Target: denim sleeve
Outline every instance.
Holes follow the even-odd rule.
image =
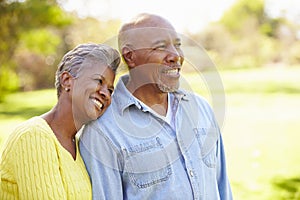
[[[230,185],[229,180],[227,175],[225,153],[222,138],[221,134],[219,134],[219,139],[217,143],[217,166],[217,176],[218,186],[220,197],[221,200],[231,200],[233,199]]]
[[[93,200],[112,200],[123,199],[123,193],[122,186],[121,173],[119,161],[119,156],[108,141],[98,132],[100,131],[96,129],[91,125],[87,125],[84,129],[79,141],[80,153],[83,159],[85,164],[91,180],[92,188]]]

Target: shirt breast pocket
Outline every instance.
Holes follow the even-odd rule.
[[[200,157],[205,165],[210,168],[214,168],[216,167],[217,157],[217,142],[219,137],[218,136],[218,130],[215,128],[194,128],[194,133],[195,131],[196,136],[200,149],[201,154]]]
[[[171,167],[165,150],[159,142],[155,141],[156,142],[149,142],[141,144],[136,145],[125,150],[127,155],[125,161],[125,166],[124,171],[127,175],[131,183],[139,188],[147,188],[154,185],[167,181],[170,177],[172,173]]]

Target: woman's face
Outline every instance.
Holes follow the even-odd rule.
[[[77,76],[73,81],[72,96],[72,107],[74,118],[77,121],[81,123],[86,123],[89,121],[94,120],[101,116],[105,111],[111,102],[111,96],[114,89],[113,83],[114,85],[115,73],[106,65],[99,61],[87,61],[83,62],[82,66]]]

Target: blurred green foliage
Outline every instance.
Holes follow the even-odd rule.
[[[20,82],[18,79],[19,76],[17,63],[15,59],[17,49],[21,41],[29,43],[31,42],[34,46],[38,46],[43,43],[43,50],[49,49],[49,35],[46,30],[50,29],[61,28],[71,23],[71,18],[67,16],[65,12],[60,8],[54,0],[41,1],[37,0],[17,1],[12,1],[0,0],[0,36],[1,40],[0,49],[0,61],[1,65],[0,68],[0,101],[2,100],[5,94],[13,90],[18,89]],[[38,29],[44,29],[44,31],[38,32],[31,32]],[[31,33],[35,33],[34,37],[29,37]],[[34,47],[38,49],[42,47]],[[30,34],[27,37],[26,34]]]
[[[206,29],[200,33],[192,34],[191,37],[200,43],[208,52],[219,68],[248,68],[268,66],[274,66],[287,67],[292,65],[296,65],[300,63],[300,39],[299,35],[300,29],[300,24],[297,22],[288,20],[284,15],[277,18],[271,18],[266,11],[265,2],[264,0],[254,0],[250,1],[246,0],[238,0],[223,16],[218,22],[213,23],[206,27]]]
[[[60,37],[52,33],[46,29],[34,29],[20,35],[20,44],[19,48],[21,49],[23,48],[33,53],[44,55],[50,55],[55,53],[59,44],[63,42],[62,41]]]
[[[54,76],[57,65],[64,54],[69,50],[80,43],[87,42],[102,42],[115,35],[120,24],[119,20],[100,21],[93,18],[79,18],[73,13],[68,13],[62,9],[56,0],[49,0],[45,1],[35,0],[27,0],[23,1],[11,0],[0,0],[0,36],[1,40],[0,45],[0,101],[2,101],[6,94],[19,90],[26,91],[45,88],[52,88],[54,85]]]
[[[264,14],[264,1],[262,0],[250,0],[252,1],[244,0],[240,0],[230,8],[223,16],[220,22],[229,30],[232,32],[236,32],[242,29],[243,29],[245,23],[249,20],[256,19],[257,23],[261,24],[266,20],[266,16]]]

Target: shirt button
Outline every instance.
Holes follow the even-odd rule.
[[[192,178],[194,175],[193,171],[191,170],[189,170],[189,173]]]

